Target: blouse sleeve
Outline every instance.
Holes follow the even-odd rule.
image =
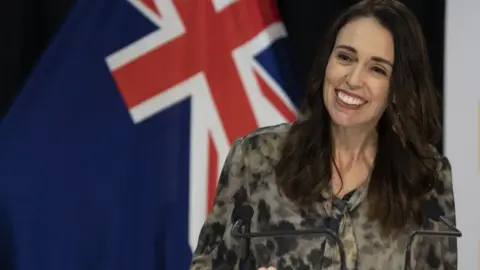
[[[246,204],[248,196],[243,173],[245,169],[243,159],[243,152],[241,148],[241,140],[236,140],[228,154],[221,172],[212,209],[207,216],[200,233],[197,246],[194,252],[190,267],[190,270],[202,270],[231,269],[238,270],[237,266],[240,259],[240,243],[230,235],[232,224],[231,216],[235,206]]]
[[[456,226],[456,222],[455,205],[453,188],[452,177],[452,170],[451,165],[449,161],[446,157],[442,157],[440,164],[440,183],[436,190],[438,194],[438,200],[439,204],[445,212],[445,216]],[[444,270],[457,270],[457,238],[444,237],[441,241],[442,241],[441,252],[441,261],[443,261]]]

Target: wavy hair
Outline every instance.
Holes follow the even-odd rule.
[[[281,158],[275,169],[280,190],[290,199],[303,206],[318,201],[322,190],[328,187],[332,176],[333,148],[330,117],[324,103],[323,94],[323,83],[327,64],[338,33],[343,26],[352,20],[362,17],[373,17],[393,35],[395,55],[392,77],[390,81],[388,105],[377,126],[378,138],[377,151],[372,170],[367,199],[369,203],[368,215],[370,219],[379,221],[384,232],[388,234],[403,227],[412,220],[419,225],[423,219],[419,205],[420,198],[431,190],[438,174],[436,170],[436,149],[432,146],[437,144],[440,137],[439,104],[438,93],[435,89],[424,36],[419,23],[415,16],[400,2],[393,0],[366,0],[352,6],[337,19],[318,51],[310,76],[305,100],[300,112],[302,116],[293,123],[283,146]]]

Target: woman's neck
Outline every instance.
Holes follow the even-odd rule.
[[[357,161],[363,161],[368,163],[372,162],[376,154],[378,135],[375,128],[363,127],[349,127],[347,128],[334,125],[332,127],[332,136],[335,162],[346,165],[347,164],[357,163]]]

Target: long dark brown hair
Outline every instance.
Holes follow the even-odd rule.
[[[418,20],[402,3],[392,0],[367,0],[352,6],[339,17],[323,41],[309,79],[305,102],[300,112],[300,119],[293,123],[282,150],[282,157],[276,167],[279,189],[290,199],[301,205],[307,205],[320,200],[321,191],[330,185],[332,174],[333,149],[330,117],[324,103],[323,94],[323,84],[326,67],[338,33],[345,24],[360,17],[373,17],[382,25],[391,32],[394,40],[395,57],[389,92],[388,106],[378,123],[378,147],[372,170],[367,199],[369,203],[369,218],[379,221],[385,233],[390,233],[405,226],[407,222],[412,220],[419,224],[423,218],[419,209],[419,199],[432,189],[437,176],[436,167],[436,151],[433,146],[438,143],[440,130],[438,93],[434,86],[424,37]]]

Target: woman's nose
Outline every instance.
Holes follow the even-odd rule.
[[[349,73],[346,76],[346,82],[349,87],[353,90],[362,86],[363,76],[363,71],[361,67],[359,66],[356,67],[351,69]]]

